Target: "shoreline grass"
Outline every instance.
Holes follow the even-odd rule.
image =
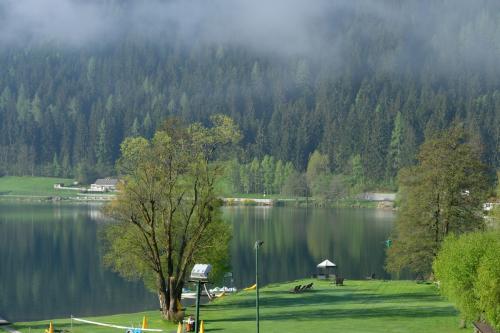
[[[16,201],[88,201],[106,201],[100,197],[113,195],[114,194],[99,193],[97,198],[93,198],[91,194],[81,194],[77,191],[69,190],[54,189],[54,184],[58,183],[71,184],[74,180],[63,178],[39,177],[23,176],[5,176],[0,178],[0,200],[5,201],[11,200]],[[233,198],[247,199],[236,203],[231,203],[228,199],[227,206],[256,206],[260,204],[252,200],[259,199],[272,199],[274,206],[316,207],[351,208],[377,208],[378,202],[355,199],[343,199],[333,202],[329,202],[324,205],[318,205],[313,198],[297,197],[293,197],[282,195],[265,195],[257,193],[249,194],[238,193],[233,195],[225,195],[226,199]]]
[[[403,333],[434,332],[453,333],[464,332],[458,328],[459,319],[458,314],[452,305],[440,296],[436,286],[432,284],[418,284],[413,281],[345,281],[345,286],[337,287],[329,282],[309,279],[270,285],[261,289],[261,331],[267,333],[298,332],[342,332],[359,333],[363,332],[380,333],[398,332]],[[255,291],[250,291],[224,297],[201,307],[201,319],[205,321],[206,332],[234,332],[249,333],[255,331]],[[159,328],[167,332],[175,332],[176,325],[162,321],[158,311],[89,318],[96,321],[126,326],[131,325],[139,325],[143,316],[147,316],[150,328]],[[77,333],[89,332],[104,333],[120,332],[118,329],[100,327],[86,324],[75,323],[72,332]],[[47,321],[14,324],[13,327],[23,333],[42,331],[49,326]],[[298,284],[305,284],[314,281],[314,291],[294,294],[288,291]],[[54,320],[56,329],[70,330],[70,319]],[[186,314],[194,314],[194,307],[187,307]]]
[[[0,197],[40,197],[63,196],[76,196],[78,191],[66,190],[56,190],[53,186],[57,183],[62,183],[69,184],[73,182],[73,179],[42,177],[32,177],[28,176],[24,177],[12,176],[0,177]]]

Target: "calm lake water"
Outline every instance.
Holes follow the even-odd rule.
[[[128,282],[102,266],[98,228],[104,222],[99,205],[0,203],[0,314],[14,321],[74,316],[87,316],[155,309],[157,302],[155,295],[147,291],[140,282]],[[390,233],[394,217],[392,212],[368,209],[313,209],[281,207],[225,207],[224,216],[233,225],[233,238],[231,246],[231,258],[235,285],[239,287],[254,284],[255,260],[253,245],[256,239],[264,240],[261,252],[261,283],[270,283],[308,277],[316,271],[315,265],[327,257],[338,265],[339,273],[347,278],[363,278],[373,273],[379,276],[386,276],[383,270],[384,256],[384,241]]]

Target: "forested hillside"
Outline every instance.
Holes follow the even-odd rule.
[[[19,175],[46,175],[66,177],[90,170],[104,176],[110,174],[119,153],[119,145],[125,137],[139,135],[149,137],[168,116],[182,117],[186,122],[206,121],[211,114],[220,113],[229,115],[238,123],[244,136],[236,156],[242,164],[269,155],[285,163],[290,161],[297,170],[304,170],[313,151],[317,149],[328,156],[329,166],[335,173],[351,174],[360,160],[364,177],[374,186],[391,183],[400,167],[412,164],[418,147],[427,136],[456,122],[464,123],[474,142],[483,149],[483,158],[490,166],[498,167],[500,163],[500,80],[499,72],[500,42],[496,33],[500,25],[497,15],[499,5],[493,1],[479,1],[483,5],[461,8],[467,15],[465,22],[451,20],[452,37],[446,46],[439,43],[440,33],[447,30],[438,26],[432,33],[423,31],[437,22],[442,10],[451,9],[455,1],[410,1],[406,6],[388,0],[380,2],[402,15],[398,20],[383,18],[369,6],[343,7],[320,19],[317,28],[323,47],[311,43],[309,50],[268,51],[227,40],[192,40],[188,43],[180,37],[148,38],[132,33],[107,40],[70,45],[58,39],[30,41],[29,46],[2,40],[0,51],[0,174]],[[418,17],[427,17],[428,22],[422,22]],[[424,12],[413,15],[417,9]]]

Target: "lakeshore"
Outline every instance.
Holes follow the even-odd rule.
[[[343,286],[335,286],[331,282],[306,279],[285,283],[271,284],[261,289],[260,295],[261,315],[261,331],[270,333],[315,331],[322,332],[344,332],[359,333],[363,332],[380,333],[398,332],[403,333],[433,332],[456,333],[464,331],[458,328],[459,316],[454,307],[440,296],[437,287],[433,284],[418,284],[413,281],[386,281],[378,280],[356,281],[346,280]],[[205,321],[206,332],[239,332],[243,333],[255,331],[255,291],[243,291],[236,294],[223,297],[201,307],[201,319]],[[94,321],[117,325],[133,326],[138,327],[143,317],[147,317],[150,328],[157,328],[167,332],[175,332],[177,325],[162,320],[158,310],[138,313],[86,318]],[[53,320],[56,330],[70,330],[75,333],[93,332],[100,333],[118,333],[117,329],[73,322],[72,331],[70,313],[67,318]],[[10,326],[22,333],[41,331],[48,327],[49,320],[19,323]],[[312,291],[295,294],[288,291],[297,285],[314,282]],[[186,315],[194,315],[194,307],[187,307]]]
[[[54,184],[63,183],[72,183],[72,179],[44,177],[21,177],[10,176],[6,177],[0,177],[0,200],[5,201],[48,202],[106,202],[112,200],[114,196],[113,192],[105,193],[80,193],[74,190],[60,189],[54,188]],[[262,194],[237,194],[235,195],[227,195],[221,198],[226,206],[291,206],[304,207],[317,205],[314,198],[298,197],[292,197],[276,195],[267,196]],[[392,209],[392,202],[367,200],[362,198],[345,198],[329,203],[328,206],[340,208],[346,207],[353,208],[371,208]]]

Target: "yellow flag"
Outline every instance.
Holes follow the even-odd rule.
[[[199,333],[204,333],[204,321],[201,321],[199,331]]]
[[[182,324],[180,321],[178,325],[177,333],[182,333]]]
[[[146,329],[148,328],[148,324],[146,316],[143,317],[142,325],[142,329]]]

